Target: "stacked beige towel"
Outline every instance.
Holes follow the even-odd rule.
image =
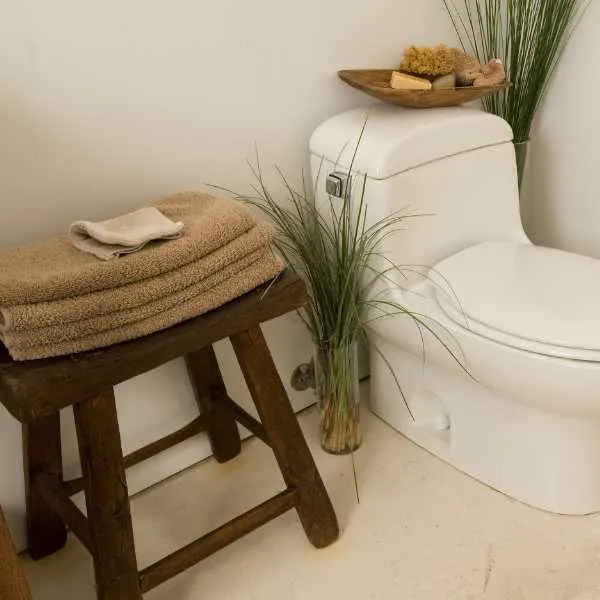
[[[10,248],[0,251],[0,337],[14,359],[25,360],[69,354],[106,346],[143,336],[164,329],[213,309],[275,277],[283,268],[282,262],[272,254],[269,246],[273,233],[272,226],[257,222],[239,202],[195,192],[172,195],[152,205],[171,220],[183,223],[183,233],[178,239],[152,243],[137,252],[104,262],[75,248],[66,236],[59,236],[33,245]]]

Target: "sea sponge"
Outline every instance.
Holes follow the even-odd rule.
[[[506,73],[502,62],[498,59],[492,59],[483,67],[480,75],[473,83],[474,87],[490,87],[504,84],[506,81]]]
[[[402,71],[421,75],[432,76],[448,75],[453,72],[455,65],[455,56],[453,50],[444,44],[440,44],[435,47],[421,47],[411,46],[406,49],[400,67]]]
[[[474,81],[482,76],[482,72],[483,68],[480,62],[475,58],[462,50],[453,47],[452,51],[455,59],[454,69],[456,76],[458,86],[469,86],[473,85]]]

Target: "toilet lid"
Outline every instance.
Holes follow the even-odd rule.
[[[530,349],[531,344],[558,348],[550,354],[558,356],[571,356],[569,350],[600,351],[600,260],[548,248],[510,243],[494,242],[472,247],[441,262],[431,272],[431,278],[435,283],[438,304],[452,320],[486,336],[518,348]],[[579,352],[571,357],[583,359]]]

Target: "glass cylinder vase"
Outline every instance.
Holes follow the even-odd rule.
[[[524,141],[518,142],[514,142],[518,178],[519,190],[522,189],[529,146],[529,139]]]
[[[320,440],[322,448],[327,452],[333,454],[348,454],[358,449],[362,442],[362,432],[360,422],[360,405],[357,344],[355,340],[348,343],[317,343],[315,364],[316,384],[320,415]]]

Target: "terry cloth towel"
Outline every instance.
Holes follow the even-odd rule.
[[[87,316],[80,319],[36,329],[0,333],[0,337],[8,347],[33,347],[40,343],[63,342],[120,327],[157,315],[193,298],[211,287],[217,287],[229,278],[236,277],[242,271],[254,265],[269,264],[268,259],[272,255],[270,249],[262,248],[236,261],[230,263],[215,271],[208,276],[176,291],[158,295],[141,305],[96,315],[92,310]],[[58,304],[64,301],[58,301],[54,304]],[[102,291],[95,294],[102,295]]]
[[[123,255],[139,251],[149,242],[157,240],[168,240],[178,238],[184,226],[181,221],[175,222],[165,216],[155,207],[145,207],[134,212],[101,222],[78,221],[70,225],[69,236],[74,246],[81,251],[87,252],[103,260],[110,260]]]
[[[41,328],[37,345],[28,347],[6,344],[8,351],[14,360],[29,360],[71,354],[99,348],[145,336],[172,326],[214,309],[253,289],[278,275],[284,267],[282,261],[271,254],[267,253],[258,260],[216,285],[212,285],[208,279],[197,287],[198,293],[166,310],[123,326],[60,342],[44,338]],[[217,279],[221,275],[217,273],[211,277]]]
[[[115,261],[100,261],[90,254],[79,251],[71,244],[67,235],[55,237],[32,245],[12,247],[0,251],[0,307],[29,304],[73,297],[137,282],[175,270],[217,250],[249,230],[255,225],[255,220],[244,205],[236,201],[197,192],[185,192],[168,197],[153,204],[158,209],[169,219],[183,222],[186,234],[168,244],[149,245],[140,252],[127,255]]]
[[[38,328],[64,327],[68,331],[71,323],[85,322],[91,326],[94,319],[101,319],[105,316],[127,310],[132,311],[165,296],[176,294],[235,262],[260,250],[264,250],[271,240],[274,230],[272,226],[264,222],[258,224],[221,248],[199,259],[167,273],[118,287],[73,297],[47,302],[0,307],[0,332],[11,333],[30,333],[34,337]]]

